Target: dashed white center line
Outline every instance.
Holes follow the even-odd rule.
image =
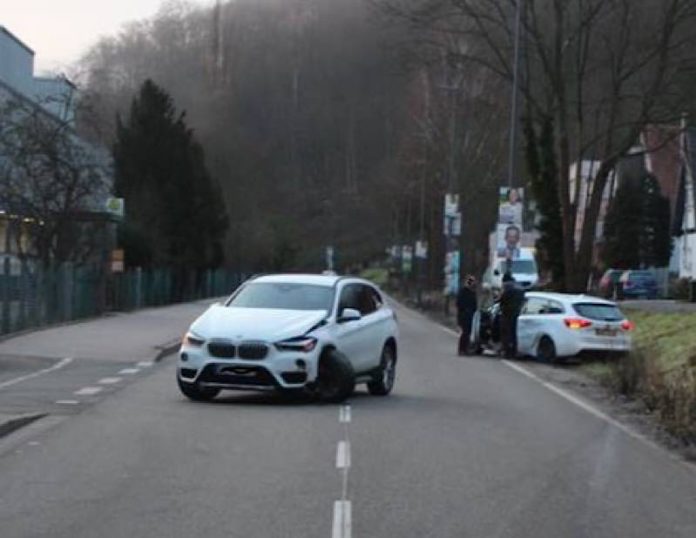
[[[339,422],[342,423],[350,423],[351,421],[351,409],[350,405],[344,405],[339,408]]]
[[[77,400],[58,400],[54,403],[61,405],[77,405],[81,402]]]
[[[333,515],[332,538],[351,538],[351,502],[346,500],[341,500],[339,501],[335,501]]]
[[[106,377],[99,380],[98,379],[98,384],[108,385],[115,384],[121,381],[122,378],[118,377]]]
[[[132,375],[137,373],[141,370],[138,368],[124,368],[117,373],[120,375]]]
[[[152,361],[141,361],[135,364],[141,368],[148,368],[154,365]]]
[[[13,385],[39,376],[62,368],[68,364],[73,361],[73,358],[64,358],[54,365],[50,367],[29,374],[5,381],[0,384],[0,388],[8,387]]]
[[[351,462],[350,449],[350,445],[348,441],[340,441],[337,446],[336,463],[336,467],[339,469],[349,469]]]
[[[74,392],[75,395],[82,396],[87,396],[94,395],[102,391],[102,387],[84,387]]]

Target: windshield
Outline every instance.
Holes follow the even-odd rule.
[[[292,310],[330,310],[335,290],[331,287],[315,285],[288,283],[251,283],[245,286],[228,301],[227,306],[249,308],[283,309]]]
[[[625,317],[619,309],[615,305],[596,303],[581,303],[572,305],[578,314],[586,318],[594,320],[607,321],[621,321]]]
[[[536,264],[534,260],[515,260],[511,262],[505,261],[501,261],[499,265],[499,271],[502,275],[509,270],[512,274],[532,274],[537,272]]]

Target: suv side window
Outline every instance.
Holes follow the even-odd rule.
[[[375,288],[371,287],[369,287],[369,289],[376,306],[376,309],[380,309],[384,304],[384,301],[380,293]]]
[[[370,286],[364,285],[360,285],[360,307],[359,309],[362,315],[365,316],[370,314],[376,311],[378,307],[373,294],[373,290]]]
[[[340,315],[343,310],[347,308],[358,310],[362,313],[361,304],[361,285],[357,284],[348,284],[342,289],[339,301],[338,310],[337,314]]]

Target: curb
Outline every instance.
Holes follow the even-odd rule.
[[[47,416],[46,412],[45,413],[31,414],[17,416],[0,423],[0,438],[8,435],[15,431],[28,425],[37,420]]]
[[[157,363],[161,361],[165,358],[177,352],[180,347],[181,343],[179,339],[168,342],[162,345],[155,347],[159,350],[155,357],[154,356],[153,362]]]

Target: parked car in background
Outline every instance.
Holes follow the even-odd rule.
[[[612,269],[610,268],[605,271],[599,282],[598,289],[598,293],[603,297],[609,299],[614,299],[618,298],[618,284],[621,277],[624,272],[622,269]]]
[[[622,298],[633,298],[656,299],[658,294],[658,284],[653,272],[646,270],[626,270],[621,276],[619,280],[621,287]]]
[[[518,353],[522,356],[531,356],[545,362],[553,362],[562,357],[570,357],[585,352],[611,353],[622,354],[631,350],[631,332],[634,326],[613,302],[592,296],[541,292],[527,292],[525,304],[518,320]],[[490,309],[479,312],[474,318],[473,343],[478,352],[485,349],[495,352],[499,347],[499,310],[497,302]]]

